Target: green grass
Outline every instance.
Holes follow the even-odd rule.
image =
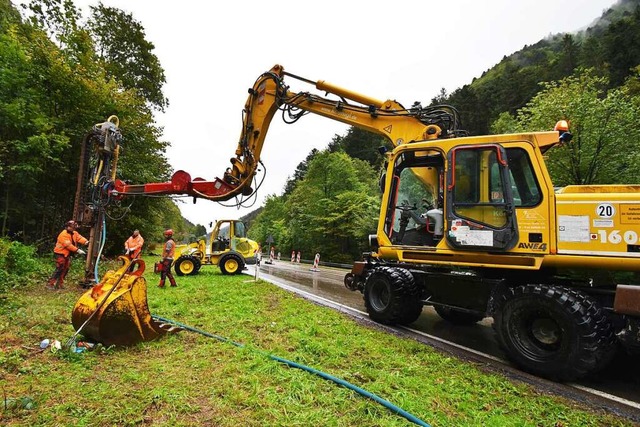
[[[127,348],[112,348],[77,354],[39,351],[38,343],[46,337],[66,341],[74,332],[69,320],[73,306],[83,291],[74,289],[57,292],[45,291],[41,282],[10,290],[0,302],[0,396],[15,404],[0,412],[1,426],[109,426],[113,425],[198,426],[406,426],[414,424],[369,399],[302,370],[289,368],[268,358],[270,354],[300,363],[343,379],[381,397],[434,426],[622,426],[634,423],[538,391],[434,350],[421,344],[367,327],[342,314],[314,304],[262,281],[256,283],[250,276],[222,276],[215,267],[204,267],[198,276],[177,277],[179,288],[156,288],[158,276],[147,270],[149,308],[152,314],[168,318],[245,345],[241,348],[187,331]],[[14,402],[31,398],[35,407],[26,410]]]

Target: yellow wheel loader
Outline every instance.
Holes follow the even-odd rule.
[[[212,230],[208,244],[203,240],[186,245],[179,245],[176,249],[174,267],[176,274],[180,276],[197,274],[203,265],[218,265],[222,273],[231,275],[241,273],[245,265],[255,263],[255,256],[259,248],[258,243],[247,238],[244,223],[239,220],[218,220]]]

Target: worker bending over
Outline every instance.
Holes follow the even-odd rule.
[[[65,229],[58,235],[56,244],[54,248],[54,253],[56,268],[49,280],[46,286],[49,289],[64,289],[63,282],[70,268],[71,258],[73,254],[85,255],[87,252],[77,247],[80,245],[88,245],[90,241],[77,232],[77,223],[71,219],[65,225]]]
[[[131,260],[139,258],[144,242],[144,238],[140,235],[139,230],[135,229],[130,237],[126,241],[124,245],[125,247],[125,255]]]

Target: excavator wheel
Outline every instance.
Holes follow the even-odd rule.
[[[189,255],[178,257],[173,268],[178,276],[191,275],[197,274],[201,266],[200,260],[196,257]]]
[[[500,343],[514,362],[531,373],[556,380],[569,381],[582,377],[601,368],[615,349],[615,337],[613,328],[603,308],[592,298],[579,292],[563,287],[544,284],[530,284],[509,289],[502,299],[500,306],[494,314],[494,326]]]
[[[422,308],[422,303],[417,296],[413,277],[407,270],[400,268],[383,266],[375,268],[371,275],[366,280],[364,294],[365,306],[371,319],[382,324],[399,324],[406,325],[416,320],[420,315]]]
[[[226,275],[232,275],[241,273],[244,267],[244,263],[240,256],[236,254],[229,254],[220,259],[219,264],[221,272]]]

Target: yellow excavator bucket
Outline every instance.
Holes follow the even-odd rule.
[[[118,259],[124,264],[118,271],[108,271],[100,282],[82,295],[75,305],[72,314],[72,323],[77,334],[81,334],[87,338],[106,345],[132,345],[139,342],[153,340],[166,332],[162,325],[153,320],[148,307],[146,279],[142,276],[145,269],[144,261],[138,259],[131,261],[126,256]]]

